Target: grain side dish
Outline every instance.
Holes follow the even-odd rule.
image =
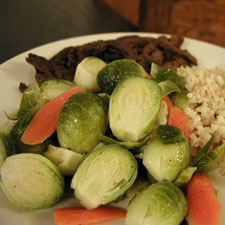
[[[193,150],[193,154],[195,154],[195,150],[202,148],[207,142],[210,138],[213,133],[216,132],[215,140],[214,141],[214,145],[218,145],[225,141],[225,65],[221,65],[211,69],[207,69],[201,66],[192,68],[188,67],[182,67],[178,68],[177,72],[185,78],[186,87],[189,93],[187,94],[188,98],[188,106],[185,110],[186,115],[189,117],[190,135],[190,144]]]

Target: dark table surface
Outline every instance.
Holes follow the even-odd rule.
[[[99,33],[130,31],[137,31],[137,28],[99,0],[0,0],[0,64],[12,57],[25,51],[43,44],[62,39],[78,36]]]

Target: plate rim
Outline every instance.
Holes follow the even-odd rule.
[[[21,57],[26,54],[29,54],[30,52],[42,50],[40,49],[48,47],[56,44],[61,44],[65,42],[72,41],[78,39],[85,39],[92,38],[97,40],[96,37],[101,37],[105,38],[105,40],[110,39],[110,37],[110,35],[113,35],[114,37],[111,38],[111,39],[115,39],[115,35],[116,36],[120,36],[136,35],[145,36],[145,35],[149,37],[153,36],[157,37],[158,36],[165,36],[169,37],[176,34],[161,33],[149,32],[109,32],[105,33],[100,33],[88,34],[77,36],[70,37],[57,40],[50,42],[45,43],[24,51],[8,59],[0,64],[0,67],[5,65],[7,63],[12,60],[15,60]],[[181,36],[184,38],[184,42],[185,40],[189,41],[194,42],[197,44],[204,44],[210,46],[214,48],[217,48],[225,51],[225,47],[221,46],[208,42],[197,39],[184,36]],[[70,46],[66,46],[64,47],[68,47]],[[56,51],[55,55],[57,53]],[[89,42],[84,42],[87,43]]]

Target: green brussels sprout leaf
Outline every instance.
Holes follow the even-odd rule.
[[[170,80],[165,80],[160,82],[159,83],[160,88],[161,86],[162,92],[162,97],[164,97],[172,93],[176,92],[181,93],[181,90],[177,84]]]
[[[197,169],[197,167],[188,167],[186,168],[181,172],[177,178],[174,183],[179,186],[183,186],[187,184],[192,177],[194,173]]]
[[[166,144],[177,143],[182,142],[186,140],[183,133],[180,129],[173,126],[167,125],[161,125],[157,127],[156,132],[156,136],[160,138],[164,144]]]
[[[41,93],[41,90],[37,84],[36,85],[32,85],[27,88],[23,94],[22,97],[17,115],[20,120],[21,117],[25,117],[26,114],[30,112],[36,113],[48,100],[48,99],[44,97]]]
[[[100,135],[100,140],[108,144],[116,144],[120,146],[124,147],[128,149],[133,150],[137,149],[141,147],[148,142],[149,138],[149,136],[148,136],[141,141],[137,142],[124,141],[124,142],[116,140],[110,137],[104,135]]]
[[[194,166],[204,157],[205,157],[209,150],[215,138],[215,134],[217,133],[214,132],[209,140],[197,154],[192,160],[192,165]]]
[[[150,70],[151,77],[157,81],[157,82],[161,82],[166,80],[170,80],[172,81],[179,86],[181,90],[185,88],[185,82],[183,77],[182,77],[174,71],[170,69],[161,68],[161,67],[154,63],[152,63],[151,68],[151,72]]]
[[[197,168],[197,172],[208,172],[212,170],[217,167],[222,160],[223,160],[225,153],[225,143],[224,143],[219,146],[215,148],[212,150],[207,154],[195,165]]]
[[[171,94],[170,93],[170,97],[174,105],[175,106],[183,110],[185,110],[185,109],[188,105],[188,99],[187,95],[188,91],[185,89],[181,89],[183,90],[179,93],[180,92],[175,92]]]

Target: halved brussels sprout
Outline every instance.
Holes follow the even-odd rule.
[[[112,92],[119,82],[128,78],[135,77],[139,76],[144,77],[146,72],[145,71],[142,66],[137,63],[136,61],[129,59],[120,59],[112,62],[107,65],[100,70],[97,76],[97,83],[101,90],[106,93],[111,94]]]
[[[131,187],[135,180],[137,175],[137,163],[132,153],[131,153],[126,149],[116,145],[108,145],[103,147],[96,150],[88,155],[79,167],[73,178],[71,183],[71,187],[75,190],[75,195],[80,201],[83,206],[89,209],[96,208],[101,205],[107,204],[117,199],[121,196]]]
[[[44,151],[44,156],[45,156],[55,164],[62,172],[65,176],[70,176],[74,175],[74,174],[77,169],[79,165],[82,161],[84,157],[83,155],[70,150],[58,147],[52,146],[54,145],[50,145],[49,144],[48,149],[45,153]]]
[[[149,186],[145,188],[137,194],[131,201],[127,209],[126,225],[180,225],[187,213],[188,206],[184,195],[180,189],[174,184],[169,182],[159,182]]]
[[[4,163],[1,169],[1,175],[2,181],[1,185],[5,193],[11,202],[19,206],[29,210],[35,210],[49,207],[53,205],[62,197],[64,190],[64,180],[61,173],[55,165],[48,159],[41,155],[29,153],[21,153],[23,154],[18,154],[8,157]]]
[[[144,165],[150,174],[158,181],[174,181],[177,177],[179,173],[189,165],[191,155],[190,153],[190,149],[188,144],[187,141],[179,142],[180,143],[163,144],[163,143],[159,138],[155,138],[146,145],[144,149],[143,162]]]
[[[130,141],[135,142],[140,140],[147,136],[151,131],[155,123],[160,107],[162,97],[161,94],[161,89],[158,84],[154,81],[150,79],[142,77],[135,77],[127,79],[120,83],[114,90],[111,96],[109,106],[109,124],[112,131],[115,137],[122,141]]]
[[[76,69],[74,80],[74,83],[82,88],[86,89],[84,90],[95,91],[99,91],[99,89],[96,78],[97,78],[98,73],[103,67],[107,65],[104,61],[96,57],[90,56],[92,57],[87,57],[82,60],[78,65]]]
[[[72,82],[66,80],[60,79],[48,79],[41,81],[39,84],[40,90],[43,97],[48,100],[48,101],[53,99],[62,94],[71,88],[75,86],[76,85]]]
[[[57,125],[57,133],[59,142],[61,147],[72,150],[79,153],[83,153],[91,151],[100,141],[99,136],[100,134],[104,134],[107,127],[107,114],[105,110],[104,105],[100,97],[92,92],[84,91],[72,96],[68,99],[62,108],[58,116]]]

